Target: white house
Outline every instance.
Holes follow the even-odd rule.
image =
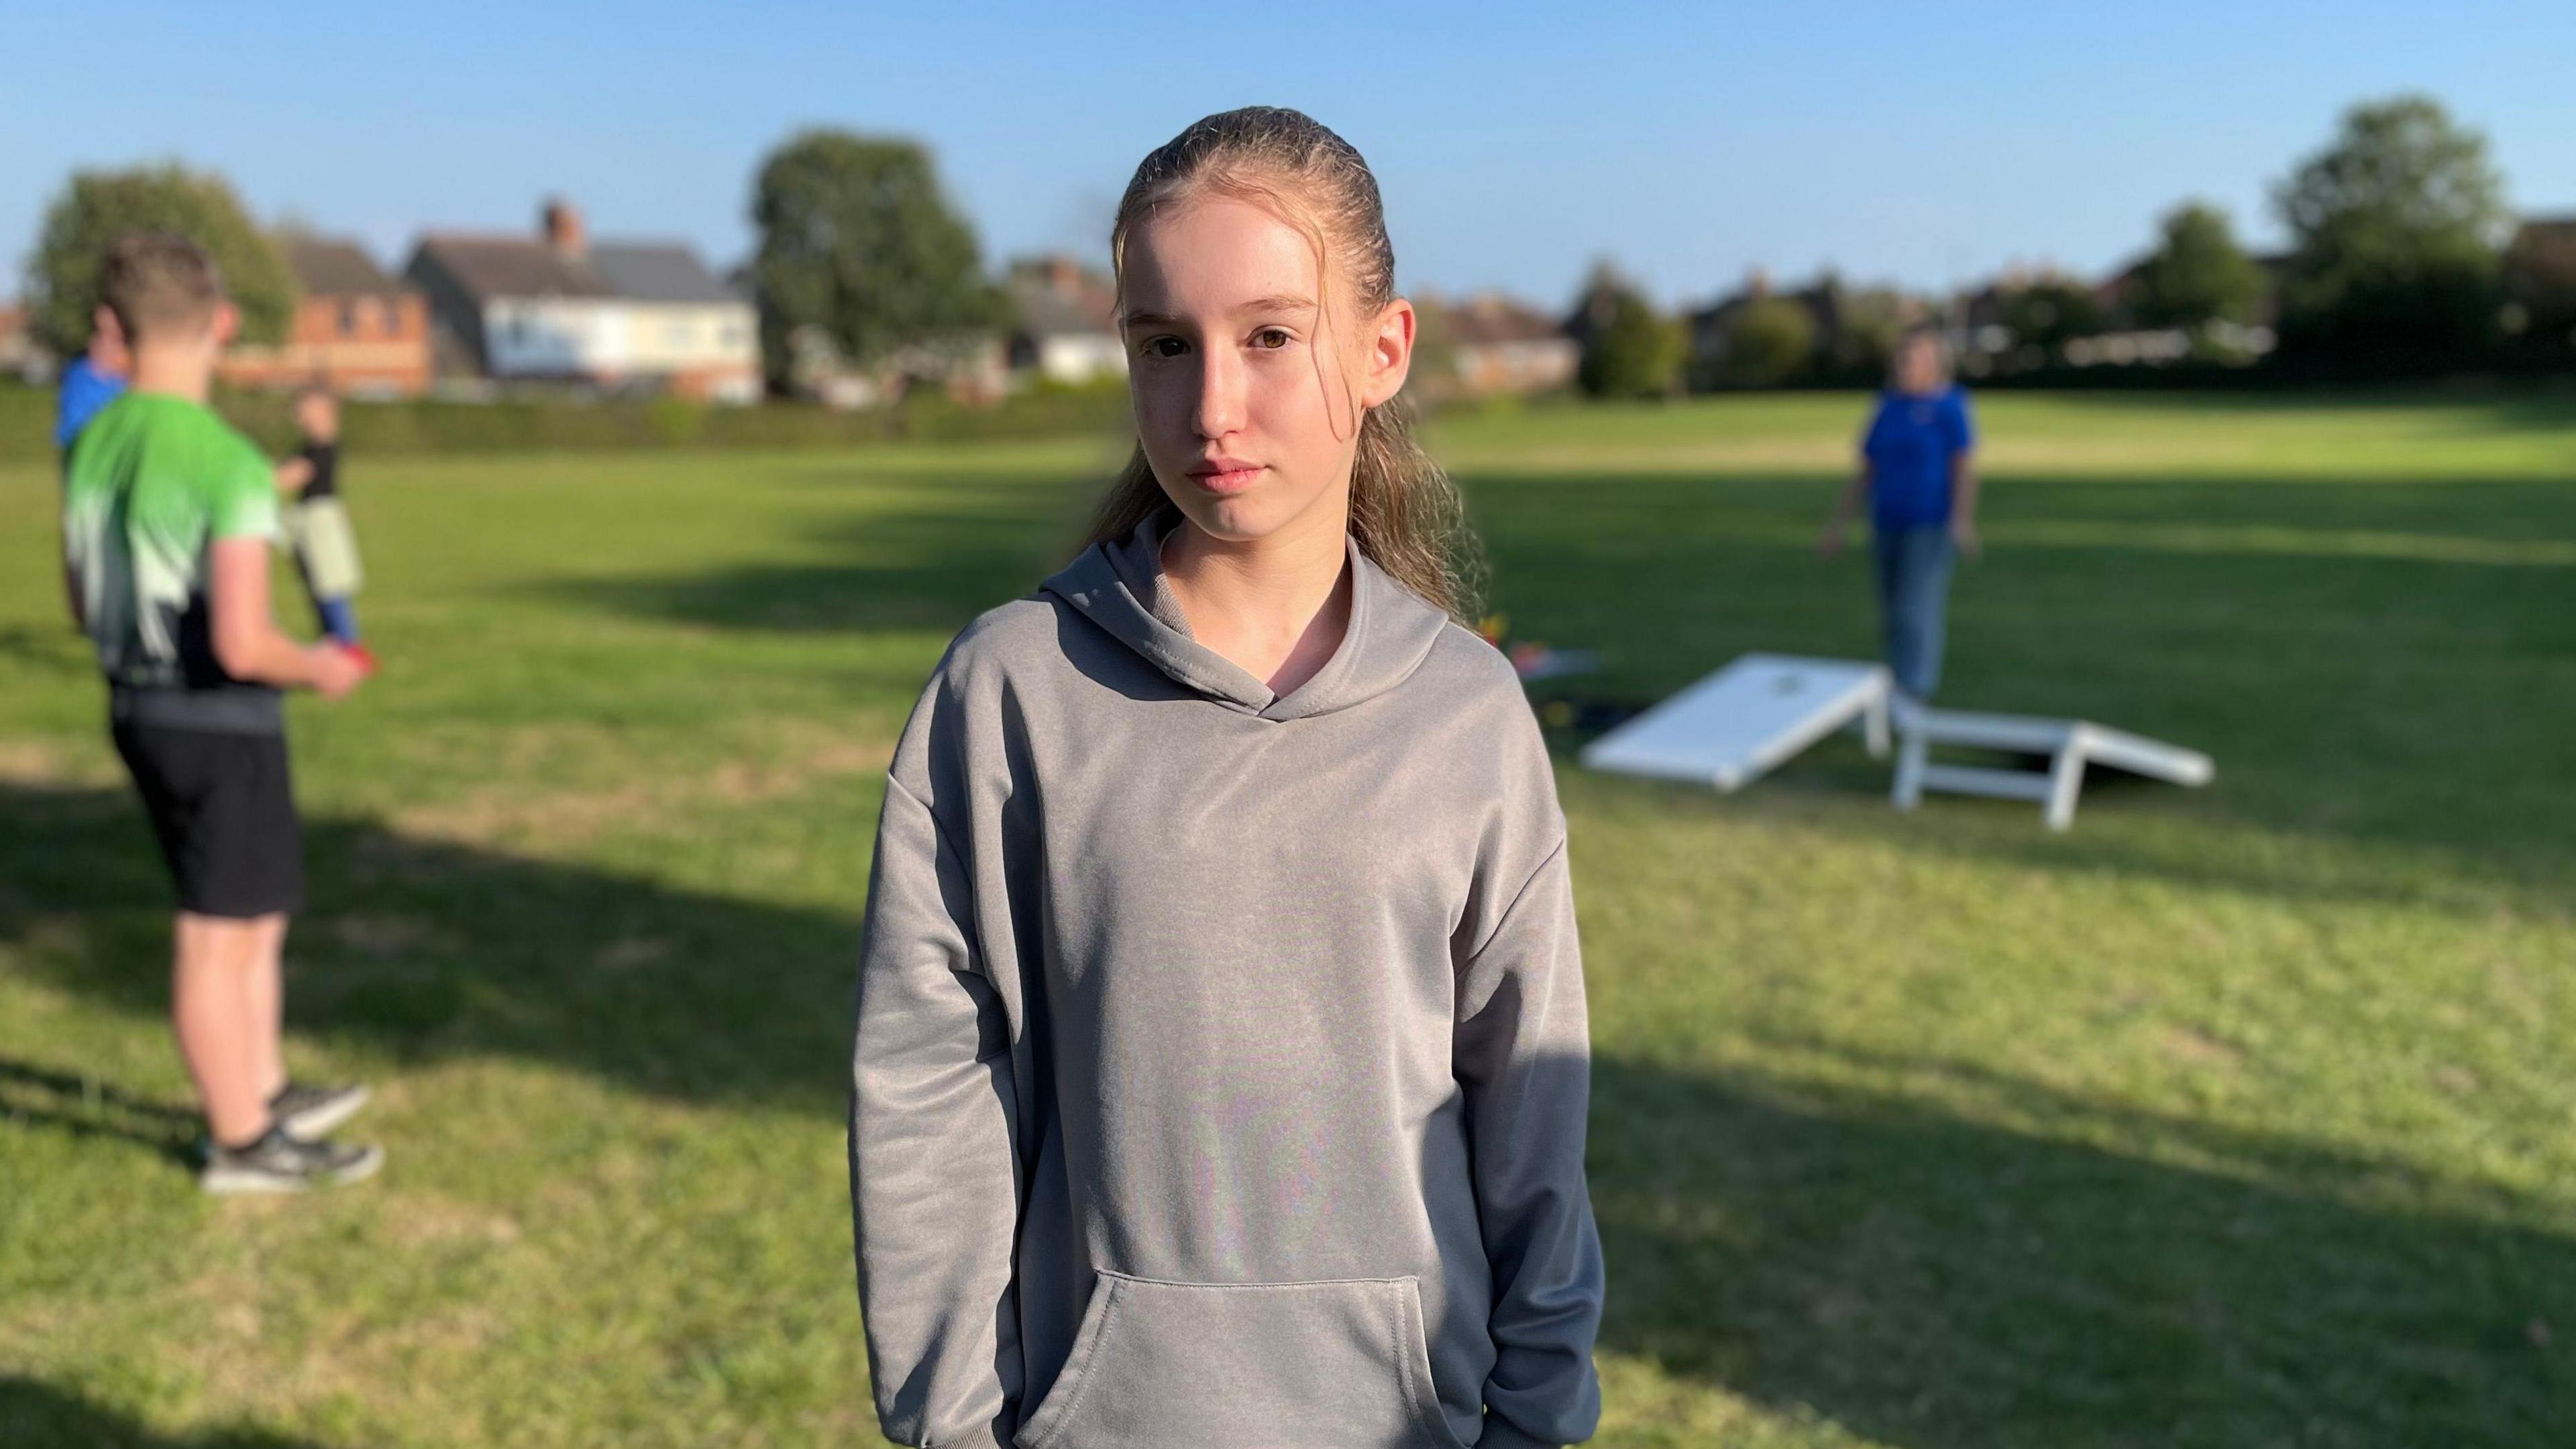
[[[1128,354],[1115,322],[1115,290],[1107,277],[1087,270],[1071,258],[1059,255],[1021,260],[1011,266],[1005,284],[1018,316],[1009,340],[1008,361],[1013,368],[1061,383],[1078,384],[1105,377],[1124,377],[1128,367]]]
[[[527,237],[433,234],[421,240],[405,270],[410,281],[429,297],[434,319],[466,348],[486,375],[497,380],[567,380],[607,386],[647,386],[684,396],[748,402],[759,397],[761,378],[757,317],[751,303],[708,271],[689,247],[678,243],[591,243],[579,213],[556,200],[544,208],[540,235]]]

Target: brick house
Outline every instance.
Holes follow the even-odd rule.
[[[281,344],[232,347],[218,363],[218,375],[231,386],[280,389],[318,382],[344,394],[411,397],[425,390],[432,378],[428,307],[421,295],[385,274],[359,245],[344,240],[289,236],[279,246],[303,294]]]
[[[1533,307],[1497,293],[1481,293],[1453,303],[1424,292],[1415,297],[1419,331],[1430,366],[1416,376],[1426,398],[1536,393],[1572,384],[1580,361],[1580,345],[1555,318]]]

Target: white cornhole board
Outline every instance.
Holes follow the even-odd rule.
[[[1862,721],[1872,756],[1884,756],[1888,747],[1889,672],[1878,664],[1753,653],[1744,656],[1593,741],[1580,753],[1581,764],[1598,770],[1693,782],[1731,793],[1850,722]]]
[[[1891,799],[1898,809],[1913,809],[1926,789],[2038,801],[2048,827],[2063,831],[2071,826],[2087,763],[2096,763],[2187,786],[2204,786],[2214,778],[2214,764],[2206,754],[2085,721],[1919,708],[1903,711],[1897,722],[1901,740]],[[1931,763],[1927,756],[1932,745],[1958,746],[2049,757],[2047,771]]]

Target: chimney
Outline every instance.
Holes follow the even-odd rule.
[[[1072,257],[1060,254],[1049,257],[1047,264],[1048,279],[1051,289],[1060,296],[1072,296],[1080,289],[1082,281],[1080,263]]]
[[[1743,290],[1748,297],[1756,299],[1768,298],[1771,290],[1770,278],[1766,269],[1758,265],[1748,267]]]
[[[544,205],[541,215],[541,225],[546,240],[558,254],[567,257],[578,257],[586,252],[587,240],[585,225],[579,212],[572,204],[560,198],[549,198]]]

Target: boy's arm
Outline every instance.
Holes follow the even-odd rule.
[[[276,464],[274,471],[274,481],[278,491],[289,496],[299,496],[312,480],[314,469],[310,459],[300,454]]]
[[[1867,499],[1873,480],[1873,466],[1865,454],[1860,461],[1853,478],[1839,498],[1819,540],[1819,554],[1828,559],[1834,558],[1842,550],[1850,523]]]
[[[1977,514],[1981,485],[1972,450],[1962,449],[1952,456],[1952,491],[1953,497],[1951,531],[1955,547],[1973,560],[1981,554],[1981,542],[1977,527]]]
[[[363,667],[343,649],[299,645],[276,627],[271,611],[269,545],[264,537],[247,535],[217,538],[209,546],[211,576],[209,595],[211,645],[225,672],[237,679],[286,687],[310,687],[332,698],[347,694],[363,678]]]

